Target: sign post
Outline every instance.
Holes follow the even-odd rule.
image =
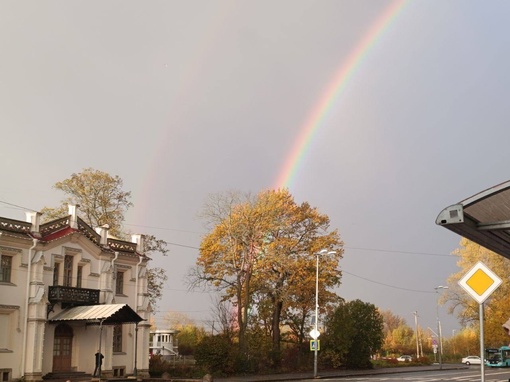
[[[500,278],[481,262],[479,262],[459,281],[459,285],[479,303],[480,336],[480,357],[482,361],[481,364],[481,382],[485,382],[484,368],[485,364],[484,359],[485,352],[484,345],[484,329],[483,325],[484,319],[484,311],[483,304],[486,299],[499,287],[502,282]]]

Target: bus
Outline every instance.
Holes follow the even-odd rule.
[[[510,367],[510,347],[506,346],[503,346],[498,349],[490,348],[486,350],[485,365],[489,367]]]

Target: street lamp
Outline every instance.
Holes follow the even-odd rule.
[[[318,329],[318,310],[319,306],[318,301],[318,290],[319,268],[319,256],[327,254],[331,255],[336,253],[336,251],[330,251],[323,249],[314,255],[316,255],[316,285],[315,298],[316,296],[315,303],[315,316],[314,333],[317,338],[314,338],[315,342],[314,353],[314,378],[317,378],[317,372],[318,350],[318,338],[319,334]]]
[[[439,290],[442,289],[448,289],[448,286],[438,286],[433,289],[435,289],[437,294],[436,307],[436,315],[438,332],[438,336],[439,356],[439,361],[440,369],[442,369],[442,341],[441,330],[441,326],[439,318]]]

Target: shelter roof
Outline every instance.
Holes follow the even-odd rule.
[[[143,320],[128,304],[104,304],[102,305],[79,306],[66,309],[60,312],[48,321],[51,322],[74,321],[84,321],[90,324],[94,324],[113,325],[127,323],[138,323]]]
[[[436,219],[436,224],[440,225],[498,254],[510,259],[510,181],[506,181],[476,194],[456,204],[454,204],[442,210]]]

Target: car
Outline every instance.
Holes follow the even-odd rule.
[[[402,355],[396,359],[398,360],[396,361],[403,362],[412,362],[412,357],[409,355]]]
[[[462,358],[461,362],[466,365],[476,364],[480,365],[481,363],[481,358],[478,356],[469,356]]]

